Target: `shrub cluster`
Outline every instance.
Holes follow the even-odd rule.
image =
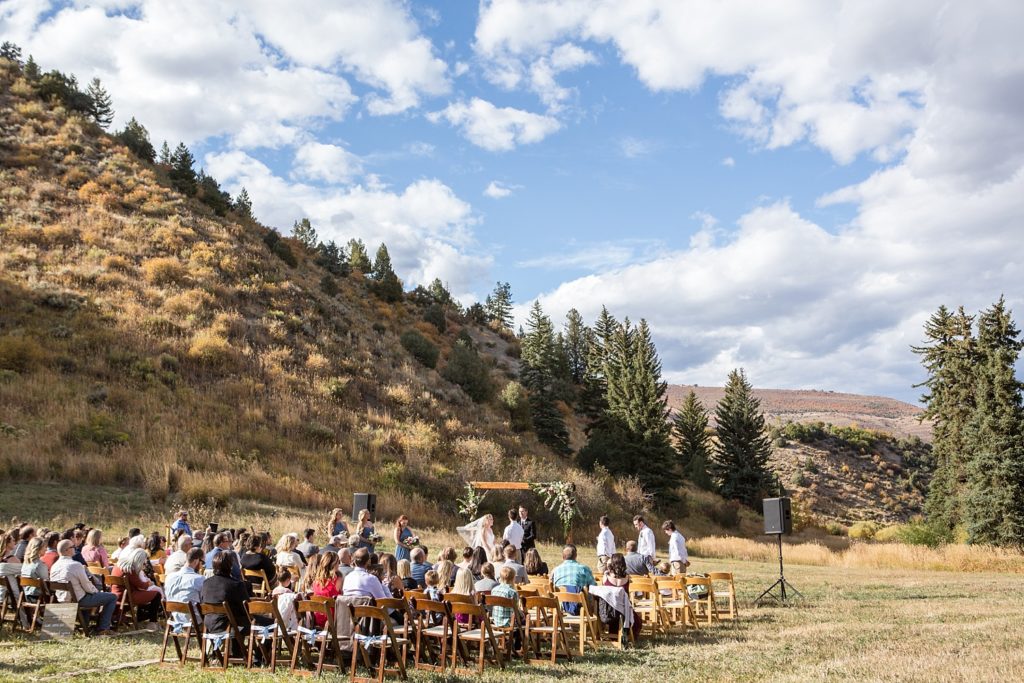
[[[435,368],[439,357],[439,348],[417,330],[411,329],[403,333],[400,338],[400,342],[405,349],[424,366],[431,368]]]

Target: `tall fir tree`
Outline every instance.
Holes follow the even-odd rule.
[[[91,81],[89,85],[86,93],[91,101],[89,114],[98,125],[106,130],[113,122],[114,112],[111,98],[98,77],[94,77]]]
[[[354,238],[349,240],[348,245],[348,257],[349,263],[352,269],[364,275],[370,273],[372,269],[372,265],[365,245],[361,239]]]
[[[378,297],[388,302],[396,302],[402,299],[403,293],[403,285],[393,269],[389,253],[385,244],[381,243],[377,251],[371,274],[373,282],[373,290]]]
[[[555,385],[559,376],[560,354],[551,319],[544,314],[539,301],[534,301],[526,326],[526,333],[522,341],[522,366],[521,376],[524,385],[529,391],[530,410],[535,432],[539,440],[561,454],[571,453],[566,425],[556,403]]]
[[[23,71],[26,79],[30,82],[38,82],[42,74],[39,65],[30,54],[24,66]]]
[[[717,480],[719,492],[726,498],[737,500],[753,508],[765,494],[770,493],[776,479],[769,468],[770,442],[759,400],[753,396],[753,390],[741,368],[730,373],[725,389],[725,395],[716,407],[716,428],[717,442],[711,458],[711,474]]]
[[[159,164],[167,166],[170,166],[172,162],[172,153],[166,140],[164,140],[161,146],[158,158]]]
[[[246,188],[243,186],[236,197],[233,202],[233,209],[240,217],[251,220],[253,219],[252,206],[251,200]]]
[[[513,322],[512,313],[512,298],[511,287],[508,282],[498,282],[493,292],[485,298],[485,309],[488,314],[489,320],[502,329],[506,329],[511,330]]]
[[[967,432],[971,455],[967,464],[967,485],[964,500],[964,512],[969,542],[1021,548],[1024,544],[1024,407],[1022,403],[1021,384],[1015,376],[1015,365],[1023,345],[1017,328],[1002,296],[999,301],[979,315],[977,340],[979,360],[975,399],[975,410]]]
[[[309,249],[314,249],[319,242],[318,234],[308,218],[305,217],[300,220],[293,223],[292,235],[301,243]]]
[[[197,189],[197,176],[193,168],[195,160],[187,146],[182,141],[175,149],[170,158],[171,164],[169,175],[172,184],[178,191],[187,196],[195,196]]]
[[[133,117],[126,124],[124,129],[116,134],[115,137],[139,158],[153,164],[156,157],[156,152],[150,140],[147,129]]]
[[[607,409],[607,384],[605,372],[612,337],[619,324],[603,305],[593,329],[588,332],[588,356],[586,366],[586,373],[583,380],[578,403],[579,410],[585,421],[585,431],[589,434],[590,430],[605,416]]]
[[[590,340],[590,332],[578,310],[574,308],[567,313],[564,335],[564,345],[569,377],[574,384],[582,385],[587,374],[587,368]]]
[[[711,490],[712,482],[708,473],[708,467],[711,451],[711,436],[708,431],[709,423],[709,414],[692,389],[673,418],[673,432],[676,450],[679,456],[679,468],[685,478],[701,488]]]

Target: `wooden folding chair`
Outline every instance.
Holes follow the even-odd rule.
[[[626,641],[635,646],[635,638],[631,624],[628,628],[625,623],[625,616],[621,611],[614,609],[617,619],[617,631],[612,635],[610,628],[606,633],[602,621],[598,617],[598,645],[609,643],[621,650],[625,647]],[[625,599],[632,608],[632,600],[624,587],[610,586],[601,586],[600,590],[620,591],[625,594]],[[602,598],[595,597],[596,606],[595,615],[600,614]],[[633,611],[633,620],[641,618]]]
[[[712,584],[719,582],[726,584],[727,587],[724,593],[717,591],[715,593],[716,606],[717,608],[719,598],[724,597],[728,604],[727,610],[717,609],[719,619],[732,620],[738,619],[738,603],[737,599],[733,573],[729,572],[710,572],[708,577]]]
[[[427,599],[425,591],[417,590],[405,590],[403,596],[411,606],[415,600]]]
[[[300,623],[295,638],[291,662],[291,671],[296,673],[300,652],[307,662],[312,662],[316,653],[314,672],[316,676],[321,676],[325,668],[339,672],[343,671],[345,666],[341,654],[341,647],[337,637],[336,623],[334,611],[335,604],[332,597],[325,600],[297,600],[295,604],[296,614]],[[323,628],[316,628],[315,615],[322,615],[326,619]],[[329,651],[335,660],[333,664],[326,661]],[[310,626],[303,626],[304,622]]]
[[[266,598],[271,596],[272,590],[270,586],[270,582],[266,575],[265,571],[262,569],[255,570],[243,569],[243,579],[248,585],[253,596],[257,598]]]
[[[635,613],[649,629],[651,635],[666,632],[668,624],[668,619],[661,603],[661,595],[654,578],[646,577],[631,577],[629,586],[629,590],[633,595],[632,601]]]
[[[116,611],[116,617],[112,622],[112,627],[119,628],[127,620],[133,629],[139,626],[136,608],[132,599],[131,592],[131,588],[125,576],[123,576],[103,575],[104,584],[112,592],[113,588],[118,586],[122,588],[121,597],[117,602]]]
[[[492,659],[502,670],[506,667],[485,608],[477,604],[459,602],[455,602],[450,604],[453,615],[466,615],[472,623],[478,624],[477,628],[453,629],[452,658],[452,664],[453,672],[457,673],[459,669],[458,662],[459,658],[468,663],[470,661],[464,646],[465,642],[476,643],[478,647],[477,666],[477,673],[484,673],[487,645],[491,647]]]
[[[561,603],[570,603],[579,605],[579,615],[563,613],[562,620],[567,627],[578,628],[579,650],[580,657],[585,655],[585,648],[588,641],[592,644],[593,649],[597,650],[600,639],[599,621],[596,615],[591,614],[589,607],[589,601],[586,593],[572,593],[558,590],[552,595]]]
[[[93,619],[93,623],[98,623],[98,617],[103,607],[98,606],[90,607],[83,607],[79,604],[76,615],[76,627],[84,635],[88,636],[90,633],[90,619]],[[74,597],[74,592],[69,582],[47,581],[46,584],[49,597],[49,602],[53,603],[57,602],[57,591],[65,591]]]
[[[17,604],[20,593],[20,588],[15,580],[14,576],[5,575],[0,577],[0,582],[3,582],[4,592],[3,600],[0,604],[0,630],[2,630],[3,625],[7,620],[8,613],[12,615],[11,627],[13,631],[23,626]]]
[[[390,615],[397,613],[401,616],[401,624],[399,628],[395,630],[397,642],[401,646],[402,654],[402,661],[408,661],[408,654],[411,643],[411,632],[413,629],[413,622],[412,613],[409,605],[404,597],[400,598],[386,598],[375,599],[374,604],[384,610]]]
[[[20,576],[16,612],[17,618],[20,619],[23,612],[26,618],[31,614],[27,631],[29,633],[34,632],[39,619],[42,615],[46,605],[50,600],[50,596],[43,581],[35,578]],[[37,594],[34,600],[30,599],[24,589],[33,588],[37,590]]]
[[[178,667],[184,667],[188,659],[188,649],[193,638],[202,651],[203,646],[201,621],[198,615],[194,604],[171,601],[165,601],[163,605],[164,611],[167,616],[159,661],[159,665],[164,665],[168,643],[172,641],[178,658]],[[173,616],[177,614],[187,616],[187,622],[175,621]],[[181,640],[184,640],[184,648],[181,647]],[[202,661],[201,656],[193,661]]]
[[[104,567],[100,566],[99,563],[94,563],[87,566],[88,572],[92,575],[102,577],[100,578],[110,575],[110,571]]]
[[[246,605],[249,618],[248,643],[246,669],[253,669],[254,656],[257,649],[261,654],[265,666],[268,661],[272,673],[276,673],[277,656],[279,652],[284,651],[289,662],[294,652],[294,640],[289,632],[279,611],[275,600],[271,599],[266,601],[250,600]],[[268,617],[273,620],[271,625],[264,625],[257,622],[256,616]]]
[[[523,629],[524,623],[524,617],[517,600],[489,594],[483,594],[482,603],[489,612],[491,624],[491,629],[499,643],[504,647],[505,659],[510,662],[514,658],[515,641],[518,636],[520,644],[525,644],[525,637]],[[512,610],[512,615],[509,626],[499,626],[494,624],[492,608],[499,607]],[[526,650],[524,646],[521,651],[525,662]]]
[[[231,657],[232,643],[236,644],[240,653],[245,651],[244,646],[237,623],[232,612],[226,602],[219,604],[210,604],[204,603],[200,605],[200,616],[204,618],[208,615],[225,615],[228,621],[228,626],[225,631],[214,633],[203,627],[202,639],[203,645],[202,650],[201,669],[211,668],[208,663],[213,659],[213,655],[222,662],[221,667],[225,672],[232,661],[238,664],[245,664],[245,658],[241,656]]]
[[[416,614],[416,636],[414,668],[444,673],[447,665],[448,646],[451,638],[452,617],[449,604],[425,599],[416,599],[413,604]],[[428,656],[434,660],[433,664],[422,660]],[[439,644],[439,648],[435,651],[434,646]]]
[[[712,582],[709,578],[687,576],[685,579],[685,585],[688,592],[689,586],[696,586],[705,588],[706,592],[703,597],[695,597],[691,595],[689,597],[696,607],[698,616],[707,616],[707,625],[712,625],[718,618],[717,610]]]
[[[392,626],[390,618],[385,609],[375,606],[362,606],[350,605],[349,607],[355,628],[353,635],[353,645],[350,674],[350,680],[354,683],[371,683],[375,681],[381,683],[388,674],[398,674],[404,681],[407,677],[404,659],[399,654],[399,641]],[[362,658],[365,667],[376,675],[369,677],[357,676],[358,658]],[[372,629],[368,625],[373,622],[380,622],[381,635],[372,635],[364,632]],[[376,668],[372,665],[370,653],[373,648],[379,649],[380,653]],[[389,653],[396,660],[397,669],[387,669],[387,660]]]
[[[655,582],[661,596],[661,605],[667,618],[666,627],[679,626],[684,632],[688,625],[699,629],[696,615],[696,609],[689,597],[685,587],[685,577],[681,576],[657,577]],[[664,596],[663,591],[670,591],[670,595]]]
[[[525,617],[525,637],[524,650],[529,646],[533,647],[534,658],[524,656],[524,660],[530,663],[546,661],[541,656],[540,639],[551,639],[550,665],[556,664],[559,651],[559,644],[561,644],[562,654],[569,662],[572,658],[568,638],[569,630],[562,620],[562,613],[559,601],[552,597],[535,596],[523,598]]]
[[[549,576],[544,575],[527,576],[528,580],[526,586],[536,589],[539,596],[551,596],[553,589]]]

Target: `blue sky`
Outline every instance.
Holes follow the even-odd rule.
[[[921,372],[908,346],[919,342],[922,322],[941,303],[978,310],[1005,293],[1013,307],[1019,304],[1024,256],[1019,230],[1024,213],[1024,103],[1006,94],[1024,87],[1024,58],[1017,46],[1024,8],[995,0],[962,5],[931,2],[692,2],[681,0],[490,0],[454,3],[254,0],[249,3],[139,0],[60,2],[9,0],[0,5],[0,34],[20,44],[43,65],[101,78],[115,98],[119,125],[133,114],[160,140],[186,140],[206,168],[233,192],[246,185],[261,220],[283,229],[307,215],[325,238],[387,242],[400,275],[412,286],[440,276],[465,303],[484,296],[497,280],[510,281],[521,313],[536,297],[558,323],[572,306],[591,320],[605,303],[618,317],[648,318],[672,381],[720,384],[731,367],[744,366],[756,385],[855,391],[916,399]]]

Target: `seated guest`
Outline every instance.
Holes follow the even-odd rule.
[[[163,547],[163,540],[159,533],[153,532],[147,540],[146,548],[151,565],[162,565],[166,557],[166,553]]]
[[[224,532],[218,532],[212,537],[209,550],[204,550],[205,554],[205,568],[207,577],[212,575],[212,569],[215,558],[220,554],[230,549],[231,545],[230,535]]]
[[[292,586],[292,574],[286,569],[282,568],[278,576],[278,585],[273,589],[272,594],[273,597],[288,593],[293,593]]]
[[[295,551],[298,544],[297,537],[293,534],[284,534],[279,540],[276,546],[277,553],[275,562],[279,566],[284,567],[288,567],[293,573],[301,578],[304,574],[305,569],[303,560]]]
[[[476,579],[481,578],[481,569],[484,564],[488,563],[486,552],[481,546],[474,549],[469,568]]]
[[[503,563],[504,559],[504,545],[496,545],[491,551],[491,555],[490,560],[492,563],[499,564]]]
[[[425,583],[425,593],[428,600],[439,602],[443,601],[444,594],[444,590],[442,586],[438,572],[434,570],[430,570],[426,572],[424,579]]]
[[[418,547],[413,549],[411,556],[411,567],[412,577],[421,589],[426,588],[425,573],[434,568],[426,559],[427,556],[424,548]]]
[[[577,550],[574,545],[568,544],[563,549],[563,562],[555,568],[552,574],[552,583],[554,587],[568,589],[572,592],[581,592],[585,587],[597,585],[589,566],[576,562]]]
[[[344,579],[343,589],[346,596],[358,596],[376,598],[387,598],[391,597],[379,579],[371,574],[367,570],[370,560],[370,552],[365,548],[361,548],[353,554],[354,569]]]
[[[603,586],[621,587],[628,592],[630,580],[625,559],[622,553],[613,553],[608,559],[602,581]],[[618,634],[622,617],[623,616],[611,609],[602,600],[599,604],[598,614],[601,620],[606,626],[610,634]],[[632,629],[635,640],[639,638],[643,623],[641,619],[635,618]],[[633,543],[635,552],[635,541],[630,541],[626,544]]]
[[[542,561],[539,551],[535,548],[531,548],[526,551],[524,565],[528,576],[547,576],[549,572],[548,565]]]
[[[75,549],[71,540],[62,540],[57,544],[58,559],[54,564],[50,572],[50,581],[69,583],[71,592],[60,590],[55,592],[59,603],[78,602],[81,608],[100,607],[101,611],[97,626],[97,635],[112,635],[110,629],[111,621],[118,598],[112,593],[99,591],[89,578],[88,573],[84,566],[71,558]]]
[[[199,603],[201,599],[201,590],[205,580],[200,572],[204,556],[200,548],[190,548],[186,555],[186,562],[183,567],[168,575],[164,587],[166,600],[170,602]],[[173,622],[183,624],[190,624],[189,616],[175,612],[171,617]],[[181,538],[189,538],[187,535]]]
[[[527,573],[524,565],[520,564],[517,560],[519,552],[513,545],[507,545],[503,552],[505,560],[502,566],[511,567],[516,573],[516,584],[524,584],[528,582]]]
[[[475,582],[474,589],[477,594],[485,594],[489,593],[499,584],[495,579],[495,570],[493,564],[486,562],[481,568],[481,578]]]
[[[475,596],[473,574],[467,569],[457,569],[456,579],[451,592],[460,595]],[[456,614],[456,623],[468,625],[472,623],[469,615],[461,614]]]
[[[192,538],[187,535],[180,535],[176,542],[177,550],[167,558],[164,565],[165,575],[168,576],[182,570],[188,563],[188,557],[193,545]],[[199,547],[195,549],[202,555],[202,551]]]
[[[456,565],[457,569],[469,569],[472,565],[473,561],[474,549],[469,547],[465,547],[462,553],[462,560]],[[483,550],[482,546],[480,549]]]
[[[502,567],[499,574],[500,578],[500,583],[492,589],[491,594],[499,597],[511,599],[514,603],[518,603],[519,596],[514,586],[515,576],[515,571],[509,567]],[[496,606],[491,609],[492,622],[495,626],[502,627],[506,627],[511,626],[514,618],[514,610],[510,608]]]
[[[443,548],[438,557],[437,562],[445,561],[446,560],[455,563],[457,558],[457,554],[455,548],[450,546]]]
[[[120,554],[128,545],[129,537],[122,537],[118,540],[117,547],[110,555],[109,560],[111,564],[115,563],[119,558]]]
[[[339,553],[341,549],[347,547],[344,536],[340,535],[334,535],[330,540],[320,551],[321,552]]]
[[[306,528],[303,533],[303,541],[297,545],[296,549],[306,560],[319,553],[319,548],[312,541],[315,535],[315,529]]]
[[[319,558],[315,567],[309,571],[312,576],[312,595],[327,598],[334,598],[342,594],[342,578],[337,574],[338,554],[326,553]],[[317,628],[322,628],[326,623],[327,615],[314,614]]]
[[[403,591],[414,590],[418,590],[418,584],[412,576],[411,561],[406,559],[397,560],[397,577],[401,580]]]
[[[379,559],[379,563],[382,568],[382,573],[381,578],[382,584],[386,587],[393,597],[399,597],[402,595],[404,588],[401,578],[398,576],[397,561],[395,556],[389,553],[382,553]]]
[[[234,618],[240,637],[244,639],[249,629],[249,617],[245,606],[248,596],[244,583],[232,576],[232,570],[238,563],[233,551],[227,550],[214,556],[213,576],[205,579],[201,589],[200,600],[202,604],[222,605],[225,601]],[[204,618],[204,627],[207,633],[222,633],[227,631],[229,624],[227,616],[220,614],[206,614]],[[271,619],[264,619],[262,615],[257,615],[257,622],[269,624]]]
[[[59,558],[57,550],[57,545],[60,539],[60,535],[56,532],[50,531],[45,536],[45,549],[41,559],[51,570],[53,565]],[[109,559],[102,565],[107,568],[110,564]],[[105,547],[102,552],[106,553]]]
[[[296,585],[296,591],[300,593],[311,593],[313,589],[313,582],[317,567],[321,559],[319,555],[311,557],[309,564],[305,568]]]
[[[451,588],[454,584],[457,568],[455,564],[447,560],[443,560],[434,567],[439,576],[441,588],[446,591]]]
[[[33,538],[36,536],[36,529],[30,525],[25,525],[20,529],[18,542],[14,549],[14,553],[13,553],[19,562],[23,562],[28,543]]]
[[[240,559],[241,567],[246,570],[253,571],[263,570],[270,587],[272,588],[277,580],[277,569],[273,561],[263,552],[264,548],[264,544],[263,537],[259,534],[253,534],[248,537],[248,546],[245,552]]]
[[[338,553],[339,560],[338,573],[344,578],[353,570],[352,561],[352,552],[347,547],[342,549]]]
[[[637,541],[630,540],[625,544],[626,552],[624,559],[628,574],[638,576],[646,576],[652,573],[653,568],[648,561],[648,559],[637,552]]]
[[[189,536],[192,536],[192,531],[188,521],[188,511],[182,508],[178,513],[177,519],[171,526],[171,533],[176,535],[179,531]]]
[[[81,550],[81,554],[86,563],[98,563],[99,566],[105,568],[110,566],[110,560],[107,552],[102,543],[102,531],[95,528],[89,531],[84,544]]]
[[[21,566],[21,576],[27,578],[33,578],[45,583],[49,578],[49,569],[46,564],[41,561],[41,556],[43,545],[43,539],[34,536],[29,542],[26,548],[24,560]],[[33,602],[37,602],[42,595],[42,591],[30,586],[23,588],[24,595]]]
[[[157,630],[157,621],[161,605],[161,590],[156,586],[144,575],[143,570],[147,559],[145,550],[133,549],[122,553],[118,562],[111,571],[111,575],[124,577],[131,592],[131,598],[136,607],[139,621],[148,621],[146,628]],[[111,590],[120,602],[124,589],[120,586],[111,586]]]

